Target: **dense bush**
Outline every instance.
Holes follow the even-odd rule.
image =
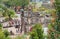
[[[3,32],[6,38],[7,37],[8,37],[10,33],[6,30],[3,31],[5,32]]]
[[[31,33],[30,34],[30,39],[44,39],[42,27],[40,24],[36,24],[32,29]]]

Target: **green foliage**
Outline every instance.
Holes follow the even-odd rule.
[[[50,38],[53,39],[59,39],[60,33],[60,0],[55,0],[55,5],[56,13],[57,17],[55,22],[53,26],[52,24],[53,28],[52,26],[53,30],[50,31]]]
[[[1,13],[0,14],[4,15],[2,14],[7,12],[4,12],[8,9],[3,5],[5,4],[0,4],[0,11]],[[4,16],[6,15],[5,13]]]
[[[15,39],[23,39],[21,36],[17,36]]]
[[[0,29],[2,29],[2,24],[0,22]]]
[[[48,28],[51,29],[52,28],[52,24],[50,24],[52,23],[48,24]]]
[[[0,39],[5,39],[4,33],[1,31],[0,32]]]
[[[55,39],[55,32],[51,32],[50,34],[50,38],[53,39]]]
[[[5,2],[9,0],[0,0],[0,3],[4,3]]]
[[[19,1],[15,0],[7,0],[9,1],[5,2],[5,5],[10,6],[24,6],[28,4],[29,2],[29,0],[17,0]]]
[[[4,6],[5,5],[0,4],[0,8],[2,9],[0,12],[2,11],[2,15],[5,17],[8,17],[10,19],[15,16],[15,11]]]
[[[7,14],[10,19],[15,16],[15,14],[14,10],[8,9],[8,13]]]
[[[9,18],[5,18],[5,21],[9,21]]]
[[[3,31],[5,32],[3,32],[6,38],[7,37],[8,37],[10,33],[6,30]]]
[[[56,31],[60,32],[60,0],[55,0],[56,12],[57,16],[56,23],[56,27],[57,27]]]
[[[5,39],[12,39],[10,37],[6,37]]]
[[[3,31],[1,29],[0,32],[0,39],[12,39],[10,37],[6,37]]]
[[[33,28],[31,34],[30,33],[31,37],[29,38],[34,39],[44,39],[42,27],[40,24],[36,24]]]
[[[30,39],[38,39],[38,35],[37,35],[36,31],[33,31],[31,34],[31,35]]]

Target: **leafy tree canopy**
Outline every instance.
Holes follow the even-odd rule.
[[[29,0],[17,0],[19,1],[15,0],[7,0],[9,1],[5,2],[5,5],[10,6],[26,6],[29,2]]]

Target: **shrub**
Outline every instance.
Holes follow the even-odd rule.
[[[44,39],[42,27],[40,24],[36,24],[33,28],[31,33],[30,34],[30,39]]]
[[[3,31],[5,32],[3,32],[6,38],[7,37],[8,37],[10,33],[6,30]]]

